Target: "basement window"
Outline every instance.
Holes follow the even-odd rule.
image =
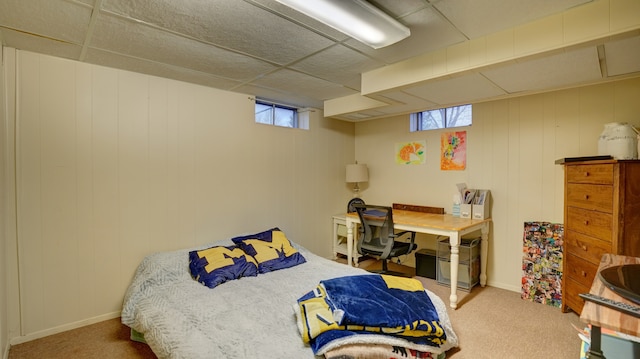
[[[466,105],[456,106],[444,108],[413,113],[410,116],[410,131],[412,132],[448,128],[470,126],[472,125],[472,107],[471,103]]]
[[[298,114],[298,110],[297,108],[274,103],[262,100],[256,100],[255,105],[255,119],[256,123],[266,124],[283,127],[295,128],[299,128]]]

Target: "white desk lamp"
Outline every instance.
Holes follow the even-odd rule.
[[[368,169],[366,164],[358,164],[356,161],[356,164],[348,164],[346,167],[346,183],[355,183],[354,188],[354,198],[359,197],[359,183],[364,182],[368,182]]]

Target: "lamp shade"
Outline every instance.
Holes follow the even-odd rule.
[[[350,183],[367,182],[368,180],[368,169],[366,164],[348,164],[346,168],[346,182]]]

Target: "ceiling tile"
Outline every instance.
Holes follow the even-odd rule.
[[[78,60],[80,56],[82,48],[78,45],[57,41],[51,39],[11,30],[3,29],[0,38],[4,45],[19,49],[38,53],[42,53],[63,58]]]
[[[239,84],[239,82],[197,71],[191,70],[184,68],[125,56],[100,50],[93,49],[89,49],[85,58],[86,62],[98,65],[113,67],[125,70],[192,83],[203,85],[220,89],[230,89]]]
[[[234,89],[235,92],[251,94],[256,97],[262,99],[296,107],[323,108],[323,101],[318,100],[304,94],[285,91],[277,89],[259,86],[252,83],[253,84],[245,84]]]
[[[311,56],[289,67],[329,81],[343,84],[353,89],[360,90],[361,84],[361,73],[367,71],[383,66],[384,64],[347,47],[340,45],[335,45]]]
[[[178,35],[147,26],[141,26],[133,22],[112,16],[104,15],[99,17],[91,43],[91,47],[128,55],[139,58],[186,68],[203,72],[207,72],[231,79],[238,80],[249,80],[266,72],[273,71],[276,67],[265,62],[206,44],[195,40],[182,37]]]
[[[607,72],[608,76],[615,76],[627,74],[635,72],[640,72],[640,36],[618,40],[607,43],[604,46],[606,58]]]
[[[369,0],[372,4],[391,16],[397,18],[401,18],[408,15],[421,10],[426,7],[431,7],[426,1],[422,0]]]
[[[433,5],[463,33],[470,39],[473,39],[519,25],[557,13],[578,5],[590,2],[593,0],[538,0],[534,1],[528,0],[486,0],[482,1],[474,0],[429,0]]]
[[[422,98],[397,90],[393,90],[395,91],[385,92],[376,96],[378,100],[389,103],[396,103],[402,105],[407,105],[413,108],[424,108],[426,109],[437,105]]]
[[[301,26],[245,1],[212,0],[202,1],[148,0],[133,1],[128,0],[105,0],[105,9],[210,43],[279,64],[286,64],[308,55],[333,44],[334,42],[314,32],[304,30]]]
[[[593,81],[602,78],[598,55],[596,47],[588,47],[526,61],[481,72],[493,82],[510,93],[515,93],[525,91],[541,90],[546,88],[550,89]]]
[[[27,1],[23,0],[2,0],[0,3],[0,26],[20,31],[37,36],[45,37],[78,44],[83,44],[91,15],[91,8],[81,5],[66,1],[34,0]]]
[[[349,46],[353,47],[374,58],[379,59],[389,64],[407,59],[415,56],[446,47],[450,45],[464,41],[465,37],[453,26],[439,15],[433,8],[428,7],[402,18],[402,22],[411,28],[411,36],[392,45],[378,49],[373,49],[355,40],[351,39],[345,42]]]
[[[358,93],[357,91],[344,87],[339,84],[333,83],[317,78],[309,76],[293,70],[282,69],[258,79],[254,83],[262,87],[279,88],[286,88],[285,84],[295,84],[295,86],[288,86],[293,89],[292,92],[318,99],[325,100],[335,98],[337,93],[341,97]]]
[[[453,104],[466,103],[506,94],[502,90],[493,84],[481,75],[475,73],[457,77],[444,79],[427,83],[423,85],[409,88],[404,90],[405,92],[442,106]]]

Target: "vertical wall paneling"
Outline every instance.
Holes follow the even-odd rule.
[[[121,243],[119,235],[119,210],[120,202],[119,194],[118,133],[118,71],[100,67],[92,67],[91,79],[92,111],[92,123],[91,142],[92,164],[93,206],[92,217],[92,226],[95,251],[91,256],[95,267],[94,280],[101,285],[94,286],[96,307],[100,313],[107,313],[118,309],[120,304],[118,300],[121,296],[113,289],[120,287],[122,282],[120,261]]]
[[[92,75],[91,66],[84,64],[78,64],[75,68],[75,96],[76,100],[75,115],[75,148],[76,184],[75,193],[77,222],[75,231],[77,250],[77,296],[82,299],[77,302],[78,307],[77,318],[93,317],[101,312],[97,312],[95,292],[91,285],[86,285],[94,280],[95,266],[94,256],[95,250],[95,239],[92,227],[93,217],[93,175],[92,160],[93,156],[92,149],[92,88],[91,81]]]
[[[561,179],[558,175],[563,173],[563,168],[551,161],[545,160],[549,158],[556,158],[556,149],[554,145],[556,136],[557,130],[553,108],[552,96],[545,94],[541,96],[541,116],[540,125],[542,126],[541,171],[541,184],[543,189],[541,205],[542,211],[541,217],[535,220],[543,220],[551,218],[562,218],[562,206],[563,200],[557,197],[556,186],[562,182],[556,182]]]
[[[119,236],[122,248],[121,256],[123,268],[130,269],[122,272],[122,280],[118,289],[124,291],[131,278],[141,256],[149,254],[150,249],[148,232],[149,224],[149,170],[148,166],[149,162],[149,81],[148,76],[119,72],[118,77],[118,154],[119,176],[118,181],[120,206],[119,211]]]
[[[180,91],[179,86],[170,86],[165,83],[166,89],[166,145],[166,188],[162,194],[166,199],[167,225],[164,239],[156,242],[154,237],[154,242],[159,244],[161,249],[172,250],[185,247],[184,240],[181,234],[180,227],[180,209],[179,205],[181,194],[179,186],[180,173],[179,170],[179,140],[180,136],[179,125],[179,114],[180,108],[178,98]],[[160,96],[159,100],[164,97]]]
[[[537,220],[544,220],[543,213],[542,202],[543,198],[541,189],[543,182],[543,140],[545,130],[543,124],[543,115],[542,96],[531,96],[528,101],[515,101],[519,108],[518,114],[519,120],[519,132],[514,134],[513,138],[518,140],[521,149],[518,157],[515,163],[519,164],[519,172],[516,174],[519,179],[518,189],[520,190],[519,195],[512,198],[519,200],[521,210],[520,216],[528,218],[532,221]]]
[[[178,101],[178,129],[177,168],[178,177],[177,190],[179,194],[177,205],[178,209],[178,215],[179,241],[186,246],[197,244],[194,240],[196,231],[195,224],[196,213],[195,202],[196,195],[195,158],[195,111],[196,107],[194,98],[189,96],[184,96],[187,89],[185,84],[178,84],[179,92],[176,97]]]
[[[529,164],[521,162],[521,151],[532,151],[531,147],[526,149],[520,146],[521,136],[521,120],[522,122],[520,103],[521,99],[517,98],[508,100],[508,119],[506,125],[508,129],[508,139],[506,151],[508,152],[505,175],[507,181],[505,201],[507,206],[506,219],[507,223],[506,232],[506,240],[501,242],[495,241],[495,246],[502,246],[505,253],[504,257],[499,257],[501,264],[513,268],[515,263],[519,263],[521,259],[515,256],[508,255],[514,253],[517,248],[521,248],[521,240],[522,230],[512,225],[520,220],[523,216],[522,212],[526,209],[527,204],[520,201],[521,195],[521,191],[527,191],[530,189],[522,186],[522,174],[527,172]],[[512,278],[516,276],[513,270],[503,274],[503,277]]]
[[[490,150],[493,158],[493,167],[489,167],[494,174],[493,182],[485,185],[485,187],[490,189],[492,198],[491,210],[492,218],[506,218],[509,211],[508,192],[509,188],[507,172],[508,168],[509,148],[509,101],[493,102],[491,106],[474,106],[479,108],[479,112],[474,109],[474,113],[478,113],[475,119],[484,118],[491,123],[491,130],[493,134]],[[491,228],[492,232],[488,254],[487,270],[489,274],[500,267],[501,260],[509,255],[506,247],[496,239],[500,238],[506,238],[508,231],[508,221],[493,221]]]
[[[169,203],[170,184],[169,167],[170,136],[169,129],[170,106],[168,81],[158,78],[149,78],[148,125],[149,138],[148,143],[148,159],[149,163],[147,184],[148,188],[148,197],[147,201],[149,205],[148,220],[148,239],[145,252],[154,251],[160,248],[174,249],[170,246],[170,239],[176,239],[175,233],[170,232],[171,224],[175,217],[170,216]]]
[[[14,137],[15,125],[15,86],[16,76],[15,69],[16,65],[15,50],[0,47],[0,169],[0,262],[3,274],[0,280],[0,353],[6,355],[9,349],[9,339],[14,335],[19,334],[19,284],[17,278],[17,258],[15,196],[15,141]]]
[[[41,168],[40,89],[40,58],[33,54],[18,52],[17,97],[18,106],[17,111],[18,120],[16,125],[17,129],[17,187],[18,245],[19,251],[21,308],[30,307],[31,311],[21,311],[22,333],[32,332],[45,326],[45,319],[44,303],[46,299],[42,291],[46,279],[44,275],[46,271],[45,258],[46,251],[41,240],[42,227],[41,202]],[[30,238],[27,242],[21,238]]]
[[[76,193],[76,127],[75,114],[76,106],[75,97],[67,94],[75,94],[75,65],[59,58],[40,63],[40,89],[42,93],[40,105],[41,151],[41,188],[42,224],[41,243],[43,251],[43,292],[44,300],[59,309],[44,312],[45,326],[54,326],[69,318],[79,319],[75,312],[79,302],[77,272],[82,269],[77,267],[78,262],[69,259],[78,257],[78,238],[75,232],[77,224]]]

